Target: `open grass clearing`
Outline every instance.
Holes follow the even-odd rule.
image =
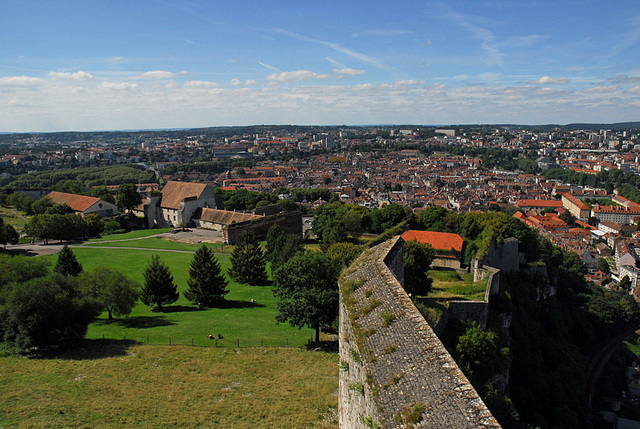
[[[83,244],[83,247],[90,247],[94,246],[99,247],[128,247],[144,249],[158,249],[184,251],[191,251],[195,252],[202,244],[193,244],[177,242],[165,239],[161,237],[147,237],[137,239],[110,241],[94,241]],[[218,244],[204,243],[216,251],[220,249],[222,245]]]
[[[0,385],[0,427],[133,427],[156,428],[178,427],[247,428],[336,428],[338,354],[292,348],[221,349],[183,346],[154,346],[134,345],[127,341],[87,341],[83,347],[70,354],[59,352],[41,359],[21,357],[2,357],[0,361],[3,381]]]
[[[480,301],[484,299],[487,283],[487,279],[477,282],[473,282],[473,273],[468,273],[460,274],[454,271],[442,270],[444,271],[432,270],[429,273],[429,277],[433,280],[433,284],[427,298],[440,301],[445,300],[461,300]]]
[[[26,217],[19,213],[16,209],[12,207],[8,207],[0,206],[0,218],[2,218],[4,222],[14,227],[19,233],[24,230],[24,227],[26,223]]]
[[[312,329],[291,327],[288,323],[276,324],[277,300],[273,295],[271,286],[255,286],[229,281],[228,307],[200,310],[184,298],[183,293],[187,288],[188,270],[193,257],[193,253],[161,252],[144,249],[95,248],[87,246],[73,249],[78,260],[88,272],[98,267],[107,267],[121,272],[140,284],[144,283],[143,273],[152,256],[157,253],[173,275],[181,296],[176,303],[167,307],[165,312],[156,312],[139,302],[129,316],[109,321],[106,312],[89,326],[87,338],[100,339],[131,339],[145,343],[156,344],[190,344],[215,347],[288,346],[300,346],[306,344],[313,334]],[[195,251],[199,246],[160,240],[167,249]],[[218,259],[224,273],[230,266],[230,254],[218,254]],[[224,339],[212,341],[207,337],[211,335],[223,334]],[[157,245],[156,241],[149,242],[144,239],[134,242],[145,242]],[[55,263],[55,255],[51,261]]]
[[[101,237],[88,240],[89,243],[94,242],[108,241],[119,240],[128,240],[146,237],[153,235],[162,234],[170,231],[170,228],[162,228],[158,229],[152,229],[138,230],[120,234],[114,234],[104,235]]]

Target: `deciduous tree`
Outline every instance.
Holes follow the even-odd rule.
[[[407,293],[413,296],[423,296],[427,294],[431,287],[432,281],[428,276],[428,271],[434,256],[434,250],[429,246],[427,246],[414,240],[406,242],[404,246],[404,287]]]
[[[125,275],[117,271],[108,268],[100,267],[93,271],[83,273],[79,278],[81,287],[86,294],[92,297],[101,305],[102,309],[108,312],[108,319],[112,320],[114,316],[122,316],[130,314],[136,303],[140,294],[140,286]]]
[[[309,326],[315,330],[317,340],[319,336],[321,325],[333,322],[338,314],[338,288],[337,281],[341,265],[325,254],[318,252],[306,251],[295,256],[273,273],[274,283],[274,294],[279,300],[277,307],[279,312],[275,319],[280,323],[288,320],[291,325],[300,327]]]
[[[6,249],[6,244],[17,244],[19,239],[19,235],[13,227],[13,226],[6,223],[4,221],[1,217],[0,219],[0,242]]]
[[[131,210],[140,204],[142,200],[141,195],[137,191],[136,185],[132,184],[121,184],[118,188],[118,192],[116,198],[116,205],[121,209],[125,211]]]
[[[9,291],[5,304],[0,311],[0,330],[5,341],[19,348],[25,349],[30,347],[56,344],[65,340],[81,338],[86,334],[87,326],[99,314],[99,307],[96,302],[80,293],[76,278],[51,273],[46,276],[32,279],[24,283],[14,283]]]
[[[221,270],[220,264],[210,248],[204,245],[196,251],[190,266],[188,284],[189,288],[184,292],[184,296],[190,301],[197,304],[198,306],[213,307],[221,305],[225,300],[225,296],[229,291],[227,288],[228,282]]]

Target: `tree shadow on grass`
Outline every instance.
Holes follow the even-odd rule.
[[[176,305],[173,305],[169,306],[163,307],[162,311],[158,311],[161,313],[165,313],[184,312],[199,311],[199,309],[195,306]]]
[[[32,359],[51,359],[74,360],[91,360],[122,356],[127,356],[131,354],[129,350],[131,347],[141,343],[131,340],[113,340],[107,339],[103,340],[95,339],[84,339],[70,342],[66,342],[61,345],[41,348],[29,355]]]
[[[337,353],[339,348],[339,343],[337,339],[335,340],[326,341],[312,342],[308,343],[306,346],[307,351],[319,351],[329,353]]]
[[[167,320],[162,314],[157,316],[142,316],[128,317],[120,319],[108,320],[99,320],[93,323],[97,325],[109,325],[113,324],[128,328],[134,328],[138,329],[149,328],[164,326],[169,326],[175,324],[172,320]]]

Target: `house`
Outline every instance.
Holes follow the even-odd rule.
[[[217,208],[221,205],[219,202],[219,198],[208,185],[201,183],[168,181],[162,190],[160,195],[151,195],[141,206],[136,209],[136,213],[143,213],[147,219],[149,227],[157,226],[162,227],[168,226],[172,227],[184,225],[186,226],[193,225],[194,216],[198,209],[207,208]]]
[[[118,213],[118,209],[116,205],[107,202],[99,198],[95,197],[73,194],[53,191],[46,195],[54,204],[65,204],[71,208],[76,214],[79,214],[83,217],[89,214],[94,214],[100,217],[109,216],[114,216]]]

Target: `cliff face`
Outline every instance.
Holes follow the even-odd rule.
[[[500,427],[455,362],[402,288],[403,267],[402,250],[404,241],[398,237],[368,250],[349,268],[340,281],[341,296],[340,311],[340,366],[339,415],[341,428],[443,427],[468,428],[495,428]]]

